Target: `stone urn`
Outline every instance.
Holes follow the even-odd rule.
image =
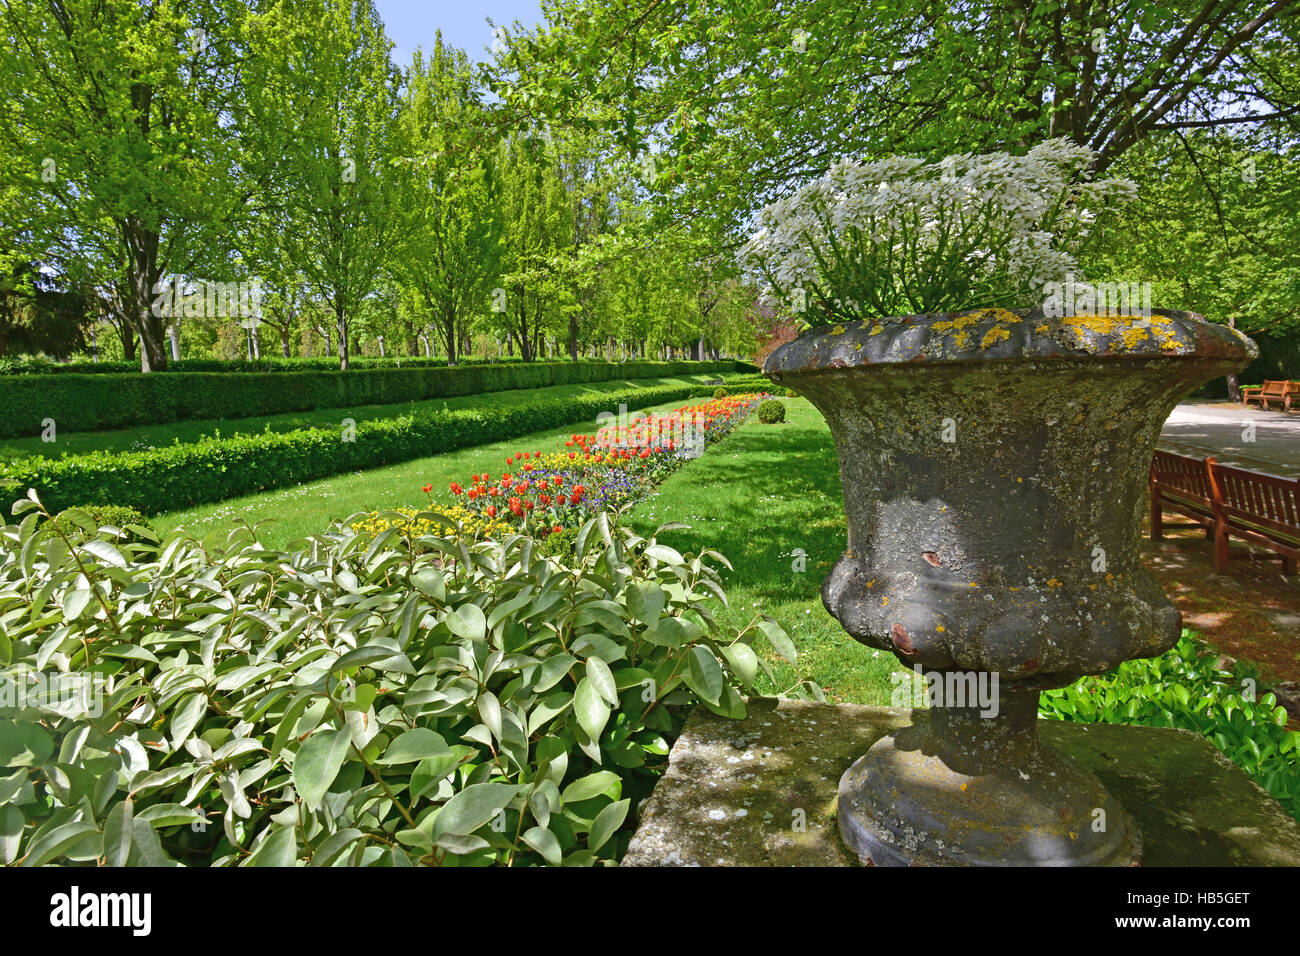
[[[863,862],[875,864],[1132,865],[1141,861],[1141,837],[1131,820],[1093,774],[1038,742],[1038,693],[1112,668],[1129,658],[1159,655],[1178,640],[1182,618],[1138,560],[1147,475],[1160,428],[1181,396],[1210,379],[1241,369],[1258,353],[1254,343],[1236,331],[1187,312],[1156,310],[1149,316],[1045,316],[1042,312],[987,309],[820,327],[777,349],[764,365],[765,375],[808,398],[828,421],[838,453],[848,528],[847,549],[822,586],[823,603],[854,639],[893,653],[923,680],[930,707],[915,711],[912,726],[879,741],[841,777],[837,814],[842,838]]]

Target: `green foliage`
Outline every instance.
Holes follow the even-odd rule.
[[[1118,214],[1108,242],[1099,243],[1087,265],[1092,278],[1152,282],[1154,305],[1176,304],[1220,322],[1230,322],[1246,334],[1263,338],[1260,359],[1242,373],[1243,380],[1284,377],[1287,366],[1300,360],[1296,343],[1300,338],[1300,218],[1294,213],[1300,202],[1300,148],[1293,141],[1280,143],[1244,135],[1191,131],[1175,140],[1153,140],[1128,152],[1117,170],[1139,182],[1139,201]]]
[[[97,535],[119,541],[133,541],[156,540],[156,534],[142,513],[133,508],[116,505],[88,505],[65,509],[55,519],[62,522],[69,537],[78,537],[83,539]]]
[[[1254,684],[1218,668],[1215,655],[1200,647],[1186,630],[1176,646],[1160,658],[1129,660],[1107,675],[1087,677],[1066,688],[1044,692],[1040,698],[1040,716],[1078,722],[1174,727],[1193,731],[1207,738],[1300,820],[1300,733],[1286,730],[1287,714],[1271,693],[1254,700]]]
[[[1228,4],[1203,17],[1192,3],[1100,4],[973,2],[814,0],[776,6],[743,0],[692,0],[680,3],[630,4],[622,0],[554,0],[546,25],[509,31],[508,50],[487,67],[493,90],[520,118],[567,118],[572,125],[598,128],[630,156],[653,145],[662,169],[655,181],[667,212],[697,223],[706,216],[732,228],[747,221],[757,205],[823,171],[830,156],[917,155],[935,159],[955,153],[1026,146],[1053,135],[1097,148],[1105,168],[1135,143],[1190,118],[1237,116],[1225,128],[1239,130],[1244,113],[1226,106],[1243,82],[1270,90],[1259,126],[1290,130],[1295,93],[1295,21],[1286,7]]]
[[[205,545],[175,534],[156,545],[80,543],[65,536],[36,501],[22,501],[14,511],[27,517],[0,530],[0,690],[0,787],[4,794],[0,855],[4,864],[217,865],[587,865],[615,860],[625,848],[633,803],[647,793],[692,700],[731,718],[746,713],[741,693],[774,655],[791,654],[788,637],[767,619],[723,638],[712,625],[711,607],[722,595],[714,552],[686,555],[612,524],[604,513],[583,526],[573,560],[540,557],[529,537],[468,545],[428,536],[429,553],[415,555],[394,532],[370,541],[345,532],[327,533],[303,551],[263,549],[248,530]]]
[[[306,410],[404,402],[517,389],[719,371],[748,370],[747,364],[734,362],[676,362],[576,363],[512,363],[410,368],[380,367],[341,371],[263,372],[171,372],[165,375],[117,374],[91,375],[27,375],[0,378],[0,401],[8,412],[0,421],[0,438],[39,434],[46,418],[54,419],[60,431],[73,432],[196,419],[231,419]]]
[[[713,391],[713,397],[716,399],[725,398],[728,394],[726,387],[719,386]]]
[[[164,321],[150,310],[152,290],[162,276],[192,263],[209,249],[229,259],[224,228],[247,204],[240,175],[246,164],[230,119],[242,115],[243,78],[258,48],[246,45],[247,4],[233,0],[190,0],[183,4],[129,0],[66,0],[54,4],[18,0],[0,7],[5,35],[26,38],[0,48],[0,156],[8,172],[0,200],[12,197],[16,208],[0,211],[0,257],[12,251],[32,261],[54,263],[68,284],[97,291],[103,307],[139,334],[148,368],[166,366]]]
[[[785,404],[777,399],[767,399],[758,406],[758,419],[765,424],[771,424],[784,423],[786,416]]]
[[[0,478],[14,479],[23,489],[34,488],[51,507],[62,508],[78,503],[121,504],[153,514],[407,460],[583,421],[623,404],[641,407],[699,394],[708,387],[670,385],[543,400],[485,410],[467,408],[358,422],[352,435],[342,425],[223,437],[218,434],[187,444],[177,444],[136,452],[99,451],[56,459],[32,457],[0,465]],[[181,378],[171,372],[165,375],[135,376],[133,380],[153,383]],[[325,373],[344,378],[384,373],[352,373]],[[267,376],[282,382],[285,376]],[[518,366],[525,371],[538,366]]]

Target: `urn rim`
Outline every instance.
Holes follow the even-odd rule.
[[[1023,309],[983,308],[949,312],[925,313],[816,326],[772,352],[763,366],[764,374],[775,378],[857,367],[890,366],[928,367],[1057,362],[1086,363],[1180,360],[1224,365],[1225,371],[1242,367],[1259,355],[1255,342],[1234,328],[1209,321],[1196,312],[1152,308],[1149,315],[1047,315],[1041,308]]]

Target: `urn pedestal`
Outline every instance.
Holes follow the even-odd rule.
[[[821,587],[824,604],[851,636],[916,668],[933,694],[928,719],[881,740],[845,772],[840,785],[838,817],[842,837],[864,862],[878,864],[1134,864],[1141,859],[1141,835],[1093,775],[1038,742],[1037,692],[1170,648],[1179,636],[1181,616],[1138,562],[1147,475],[1160,428],[1179,398],[1206,381],[1244,367],[1258,352],[1245,336],[1189,313],[1156,310],[1150,317],[1045,316],[1039,311],[980,310],[966,313],[930,314],[815,329],[771,354],[763,371],[775,381],[807,397],[829,422],[838,453],[848,527],[848,548]]]

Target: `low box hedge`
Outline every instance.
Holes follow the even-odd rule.
[[[339,359],[335,356],[287,357],[276,355],[252,359],[221,359],[199,358],[175,360],[168,363],[166,373],[181,372],[251,372],[338,371]],[[128,374],[140,372],[140,363],[136,361],[80,361],[59,362],[37,357],[0,357],[0,375],[89,374]],[[406,356],[350,356],[351,369],[386,368],[448,368],[446,357]],[[484,365],[523,364],[523,360],[517,356],[492,357],[471,355],[458,358],[457,365]],[[621,363],[610,363],[608,359],[582,356],[575,360],[563,359],[546,359],[531,364],[627,364],[631,362],[647,362],[663,364],[657,360],[625,360]],[[734,365],[747,371],[755,369],[748,362],[738,361]]]
[[[708,392],[710,386],[659,386],[603,393],[595,396],[545,399],[526,406],[492,407],[404,415],[355,424],[355,440],[345,442],[342,424],[337,428],[313,428],[202,440],[138,452],[99,452],[56,459],[36,457],[0,466],[0,477],[19,482],[10,497],[19,497],[33,487],[47,506],[57,511],[70,506],[109,504],[133,507],[145,514],[156,514],[319,479],[348,471],[368,469],[593,419],[602,411],[616,411],[621,403],[635,410]]]
[[[233,419],[316,409],[405,402],[517,389],[700,373],[750,371],[753,367],[733,361],[705,362],[609,362],[566,362],[480,364],[451,367],[379,367],[339,371],[195,372],[22,375],[0,376],[0,405],[6,412],[0,420],[0,438],[40,434],[48,418],[63,432],[80,432],[195,419]]]

